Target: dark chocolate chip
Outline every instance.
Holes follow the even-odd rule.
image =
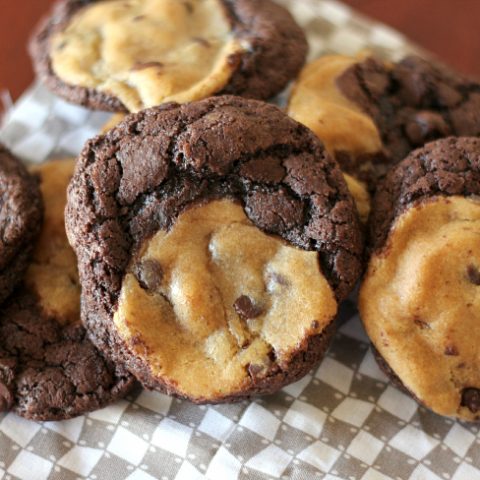
[[[253,302],[251,298],[245,295],[241,295],[235,302],[233,306],[238,315],[244,319],[252,319],[257,317],[262,314],[262,309]]]
[[[472,264],[469,264],[467,268],[467,275],[470,282],[478,286],[480,286],[480,272],[477,268],[477,267]]]
[[[194,11],[194,7],[191,2],[185,1],[184,0],[183,4],[185,8],[187,11],[187,13],[191,15]]]
[[[437,86],[437,96],[440,103],[445,107],[454,107],[462,101],[462,95],[457,90],[450,86],[445,83],[439,83]]]
[[[415,145],[422,145],[428,141],[440,137],[445,137],[450,133],[450,129],[441,114],[430,111],[419,111],[406,126],[406,134],[410,141]]]
[[[316,329],[315,330],[319,328],[319,322],[315,320],[313,322],[312,320],[311,327],[312,329]]]
[[[459,354],[459,352],[456,346],[452,345],[447,345],[445,348],[444,354],[448,356],[458,356]]]
[[[480,411],[480,389],[471,387],[463,388],[461,402],[461,406],[466,407],[473,413],[475,414]]]
[[[139,283],[142,288],[149,291],[156,291],[161,284],[163,277],[163,270],[159,262],[152,259],[148,259],[136,265],[133,272]]]

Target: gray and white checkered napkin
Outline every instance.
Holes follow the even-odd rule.
[[[441,418],[427,411],[391,385],[375,364],[353,305],[347,303],[343,309],[348,321],[341,327],[327,356],[319,368],[297,383],[289,386],[276,395],[238,404],[212,407],[198,406],[156,393],[140,392],[103,410],[70,421],[38,423],[23,420],[12,414],[0,416],[0,477],[8,479],[37,480],[73,480],[78,478],[127,480],[194,480],[207,478],[213,480],[273,479],[378,480],[480,480],[480,436],[478,427]],[[5,125],[0,132],[0,139],[28,162],[41,162],[49,158],[77,155],[87,138],[97,133],[108,116],[66,104],[37,85],[26,93],[9,114]],[[385,27],[362,18],[340,3],[326,0],[282,0],[292,11],[308,33],[312,57],[329,52],[354,53],[363,48],[367,48],[395,60],[416,49],[401,36]]]

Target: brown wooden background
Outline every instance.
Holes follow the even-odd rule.
[[[480,77],[480,0],[344,0],[359,11],[384,22],[396,28],[424,47],[432,51],[442,59],[465,73],[473,74]],[[26,49],[27,40],[35,23],[49,8],[54,0],[0,0],[0,91],[7,89],[15,100],[34,79]]]

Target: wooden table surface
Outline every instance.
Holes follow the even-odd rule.
[[[480,31],[478,24],[480,17],[480,0],[344,0],[350,5],[361,12],[386,23],[401,31],[423,47],[432,51],[440,58],[465,73],[476,75],[480,78]],[[18,0],[20,1],[0,0],[0,91],[8,90],[14,100],[28,87],[34,77],[26,50],[26,44],[33,26],[54,2],[50,0]]]

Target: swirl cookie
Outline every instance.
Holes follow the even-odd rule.
[[[37,179],[28,173],[27,169],[5,147],[0,144],[0,227],[1,231],[0,246],[0,303],[4,301],[11,293],[16,285],[21,279],[27,267],[34,240],[38,234],[42,216],[42,204]]]
[[[462,77],[444,68],[417,57],[408,57],[397,63],[384,62],[374,58],[359,58],[334,55],[320,58],[304,68],[293,90],[289,103],[288,112],[293,118],[309,127],[319,136],[329,153],[335,156],[344,171],[369,184],[373,190],[377,178],[383,176],[390,166],[402,160],[413,150],[432,140],[449,136],[480,136],[480,84]]]
[[[307,46],[305,36],[288,11],[269,0],[69,0],[63,0],[48,19],[40,26],[31,43],[31,53],[37,73],[52,91],[72,102],[96,109],[111,111],[135,111],[173,101],[181,103],[202,99],[217,94],[234,94],[253,98],[266,99],[281,91],[291,79],[295,77],[305,61]]]
[[[133,377],[106,360],[86,337],[86,333],[80,322],[80,287],[74,253],[67,241],[64,224],[64,211],[66,200],[66,189],[75,165],[73,160],[50,162],[34,169],[41,180],[41,190],[45,206],[45,217],[40,236],[35,245],[32,262],[28,268],[23,283],[0,309],[0,411],[12,409],[21,416],[36,420],[57,420],[70,418],[102,407],[126,394],[133,385]]]
[[[413,153],[391,170],[377,191],[373,204],[370,237],[371,258],[360,290],[359,310],[366,329],[384,367],[418,400],[436,413],[471,421],[480,419],[480,360],[478,346],[480,342],[480,247],[480,139],[469,137],[457,138],[451,137],[430,143]]]
[[[274,391],[306,374],[322,357],[330,339],[338,303],[348,295],[360,274],[362,249],[359,222],[341,172],[313,134],[272,105],[225,95],[190,104],[157,107],[129,116],[109,132],[90,141],[82,153],[70,188],[66,215],[68,236],[78,255],[83,292],[83,319],[95,344],[117,361],[122,362],[146,386],[200,402],[225,402]]]

